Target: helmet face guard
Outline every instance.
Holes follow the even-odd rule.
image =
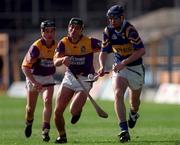
[[[124,15],[124,7],[119,5],[115,5],[113,6],[107,11],[106,16],[109,18],[119,18],[119,17]]]
[[[46,20],[42,22],[41,23],[40,28],[44,31],[45,28],[50,27],[54,27],[55,29],[56,26],[54,21],[52,20]]]

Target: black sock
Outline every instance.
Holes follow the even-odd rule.
[[[30,125],[33,124],[33,119],[31,120],[26,120],[26,125]]]
[[[121,130],[122,131],[128,131],[128,128],[127,121],[123,122],[121,122],[120,121],[119,126]]]
[[[42,130],[46,129],[50,129],[50,124],[46,122],[43,122],[42,129]]]
[[[134,115],[138,113],[131,110],[130,111],[131,115]]]

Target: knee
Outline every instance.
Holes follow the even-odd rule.
[[[48,101],[46,102],[44,102],[44,109],[47,110],[51,111],[52,109],[52,103]]]
[[[44,105],[47,106],[52,106],[52,97],[45,97],[44,100]]]
[[[124,95],[122,91],[118,90],[117,89],[114,93],[115,97],[115,102],[123,101],[124,99]]]
[[[122,90],[118,89],[117,89],[114,91],[115,97],[119,98],[120,96],[124,96],[124,92]]]

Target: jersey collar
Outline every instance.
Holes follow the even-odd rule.
[[[125,26],[127,21],[124,19],[120,30],[119,31],[115,29],[115,32],[119,34],[120,33],[121,33]]]

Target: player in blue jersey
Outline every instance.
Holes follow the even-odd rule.
[[[27,101],[26,110],[25,121],[26,119],[25,134],[25,135],[28,139],[31,135],[32,131],[32,127],[34,119],[34,114],[36,106],[38,95],[41,94],[43,99],[44,107],[42,115],[42,137],[43,141],[49,141],[50,139],[49,134],[50,126],[50,122],[52,111],[52,98],[54,90],[54,86],[44,86],[42,85],[50,84],[54,83],[53,75],[55,72],[55,67],[53,62],[53,58],[55,50],[57,46],[57,44],[55,40],[55,22],[51,20],[46,20],[41,23],[41,37],[32,44],[23,60],[22,67],[23,72],[26,78]]]
[[[91,38],[83,35],[84,24],[83,23],[82,19],[78,18],[72,18],[69,23],[68,28],[68,36],[61,39],[58,44],[54,58],[54,62],[55,66],[65,65],[66,66],[66,70],[65,75],[61,84],[61,86],[56,99],[55,112],[55,119],[54,117],[56,127],[58,132],[58,137],[55,142],[61,144],[61,143],[65,143],[67,142],[65,126],[65,121],[63,115],[64,112],[66,108],[70,101],[71,101],[70,107],[70,111],[72,115],[71,122],[73,124],[75,124],[79,119],[85,103],[86,103],[87,97],[83,89],[77,81],[75,77],[73,76],[72,72],[78,76],[78,77],[82,82],[88,91],[91,89],[92,85],[91,83],[83,81],[87,79],[88,74],[93,74],[95,73],[93,63],[93,56],[95,52],[100,51],[101,47],[101,41],[94,38]]]
[[[109,9],[107,13],[107,17],[109,21],[109,25],[104,29],[103,36],[102,48],[101,52],[99,56],[100,66],[99,73],[102,77],[104,74],[104,69],[106,58],[108,53],[112,52],[114,56],[113,72],[112,73],[113,77],[112,78],[112,83],[115,97],[115,101],[114,105],[118,120],[120,129],[120,134],[118,135],[120,142],[126,142],[130,140],[130,136],[129,133],[128,128],[133,128],[139,116],[138,112],[140,104],[140,96],[142,88],[144,81],[144,70],[142,57],[145,53],[145,49],[143,43],[140,38],[138,33],[134,26],[127,21],[124,16],[124,7],[119,5],[114,5]],[[129,118],[127,122],[126,118],[126,107],[124,101],[124,95],[128,86],[129,88],[129,99],[130,105]]]

